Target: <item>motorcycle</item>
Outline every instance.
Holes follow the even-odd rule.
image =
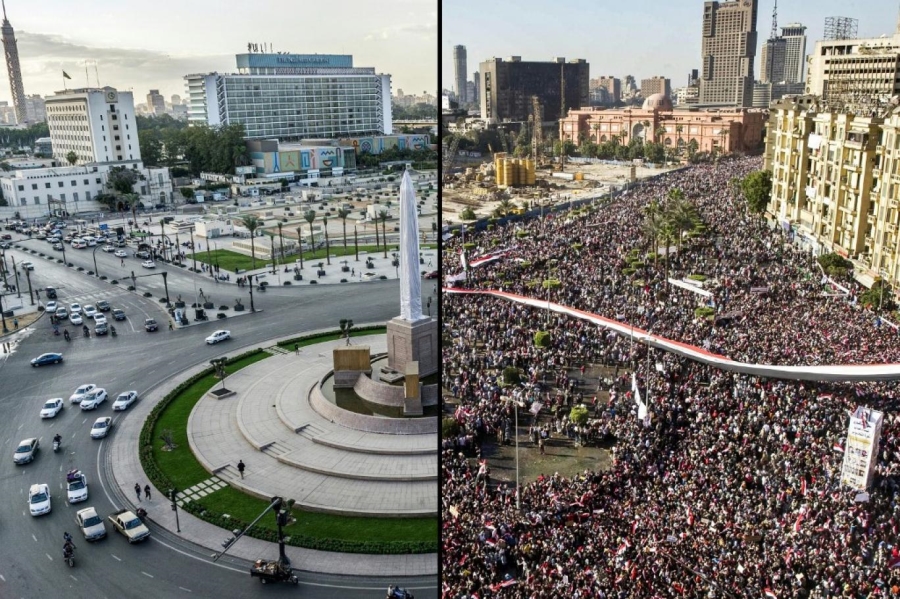
[[[110,327],[110,333],[112,337],[116,337],[117,335],[117,333],[115,327]]]
[[[90,332],[88,327],[86,326],[84,327],[83,328],[83,334],[85,338],[89,338],[90,336]]]
[[[68,331],[66,330],[63,335],[65,340],[68,342],[71,340],[71,337]]]
[[[262,285],[260,285],[257,287],[257,291],[260,292],[265,292],[266,288],[266,286]]]
[[[58,438],[54,438],[52,448],[53,446],[53,452],[56,453],[60,450],[61,446],[61,440]]]
[[[74,556],[74,548],[67,546],[64,549],[64,560],[69,567],[74,567],[75,563]]]

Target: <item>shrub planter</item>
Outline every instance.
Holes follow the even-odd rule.
[[[152,293],[150,292],[145,292],[143,295],[143,297],[148,298],[152,297]]]
[[[98,278],[101,280],[106,281],[108,277],[106,275],[102,275]]]
[[[128,291],[135,291],[135,287],[131,285],[130,284],[127,288]]]
[[[340,283],[346,283],[349,281],[346,279],[340,279]]]
[[[291,281],[284,281],[282,285],[289,286],[292,284]]]
[[[704,275],[700,274],[692,274],[687,276],[687,278],[695,281],[702,282],[706,281],[707,279],[708,278]]]
[[[294,274],[293,278],[295,281],[299,281],[302,280],[302,275],[298,274]]]
[[[227,310],[230,308],[226,305],[220,305],[218,309],[221,311]]]
[[[111,284],[116,285],[118,284],[118,280],[114,280],[110,281]]]
[[[309,282],[312,286],[313,285],[317,284],[317,281],[316,280],[312,280]]]
[[[233,309],[235,310],[233,311],[239,312],[244,311],[245,307],[241,304],[236,304]]]
[[[72,267],[74,266],[73,263],[67,263],[67,266],[71,268]]]
[[[203,304],[203,308],[207,310],[213,310],[215,307],[214,303],[208,301]]]
[[[710,307],[697,307],[694,312],[695,316],[699,318],[706,318],[708,319],[713,317],[715,313],[715,309]]]
[[[84,268],[79,266],[78,268],[77,266],[77,271],[79,272],[83,272],[84,270]]]
[[[227,318],[226,314],[219,312],[217,315],[217,319],[223,319]]]
[[[95,274],[94,271],[90,270],[88,272],[87,270],[87,274],[90,276],[93,276]]]

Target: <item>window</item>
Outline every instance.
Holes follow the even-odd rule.
[[[78,197],[78,192],[74,192],[73,194],[73,198],[75,202],[77,202],[79,198]]]
[[[39,204],[40,203],[40,199],[39,196],[34,196],[34,200],[35,204]],[[23,200],[24,202],[24,197]]]
[[[119,135],[115,135],[114,137],[115,141],[119,141],[120,140],[120,136]]]
[[[60,181],[58,183],[58,187],[63,188],[64,186],[64,182]]]
[[[106,136],[103,136],[103,141],[106,141]]]
[[[84,179],[83,181],[84,185],[89,185],[89,181],[88,179]]]
[[[60,196],[60,201],[61,199],[64,203],[66,199],[66,197],[64,193],[63,193],[61,193]]]
[[[77,185],[77,181],[76,180],[72,180],[71,182],[71,186],[73,186],[73,187]]]
[[[51,183],[47,182],[45,184],[45,188],[50,189],[51,187]]]
[[[38,185],[35,183],[36,184],[32,184],[32,188],[33,190],[37,190],[38,189]]]
[[[121,151],[121,145],[116,145],[116,149],[117,151]]]
[[[19,185],[18,188],[19,191],[24,191],[24,185]]]
[[[21,201],[21,205],[27,205],[27,200],[26,198],[22,198]],[[36,197],[36,203],[40,203],[39,202]]]
[[[91,195],[90,191],[86,191],[85,194],[86,200],[89,201],[91,200]]]
[[[101,178],[97,178],[96,180],[96,184],[101,184]]]

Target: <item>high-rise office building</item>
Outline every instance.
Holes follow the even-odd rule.
[[[25,95],[14,29],[7,18],[5,8],[5,0],[2,2],[3,16],[1,32],[11,91],[11,96],[16,115],[17,122],[21,124],[27,121],[27,111]]]
[[[182,100],[181,96],[177,94],[173,94],[171,97],[171,105],[173,106],[180,105],[182,104]]]
[[[760,68],[760,81],[766,83],[782,83],[793,84],[802,82],[805,67],[806,37],[805,33],[806,27],[797,23],[782,27],[782,35],[767,40],[763,43]]]
[[[53,157],[66,164],[69,151],[75,152],[79,163],[99,163],[141,160],[132,92],[120,92],[111,87],[98,88],[85,88],[60,91],[45,100],[48,126],[52,143]]]
[[[36,94],[25,97],[27,120],[30,123],[38,123],[46,121],[46,117],[45,100],[39,95]]]
[[[652,95],[657,94],[662,94],[670,98],[672,94],[670,79],[660,76],[656,76],[651,78],[641,80],[641,94],[644,98],[648,98]]]
[[[725,105],[747,107],[752,105],[754,74],[754,64],[757,42],[756,24],[758,9],[758,0],[728,0],[723,2],[709,1],[704,3],[702,30],[702,62],[699,104],[704,105]]]
[[[147,108],[149,113],[156,115],[160,115],[165,113],[165,100],[163,95],[159,93],[159,90],[151,89],[147,97]]]
[[[599,90],[602,89],[605,93],[599,93],[594,97],[606,97],[605,101],[601,102],[614,104],[618,103],[621,99],[622,94],[621,79],[611,76],[603,76],[589,80],[589,89]]]
[[[473,74],[474,91],[474,95],[469,99],[471,103],[478,105],[480,104],[480,73],[476,70]]]
[[[589,64],[583,59],[577,59],[567,62],[562,58],[557,58],[552,62],[524,62],[518,55],[505,60],[496,58],[480,63],[481,83],[481,118],[491,122],[510,121],[526,121],[532,113],[532,97],[537,96],[543,105],[543,122],[557,121],[570,109],[589,105]],[[565,90],[564,107],[562,94],[563,78]]]
[[[387,135],[392,134],[391,75],[376,73],[374,68],[354,67],[352,55],[247,53],[236,55],[238,74],[211,73],[186,75],[189,104],[188,119],[191,124],[222,125],[243,123],[246,137],[295,141],[311,138],[339,138],[372,135]]]
[[[458,102],[462,105],[469,101],[467,94],[466,80],[467,74],[467,54],[466,47],[462,45],[457,45],[453,47],[453,54],[455,91],[457,95]]]

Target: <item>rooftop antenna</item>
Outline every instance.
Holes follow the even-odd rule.
[[[776,0],[773,8],[772,17],[772,27],[770,35],[770,39],[775,39],[778,37],[777,34],[777,0]]]
[[[8,20],[7,19],[5,7],[5,0],[1,0],[0,1],[2,1],[2,5],[4,21]]]

